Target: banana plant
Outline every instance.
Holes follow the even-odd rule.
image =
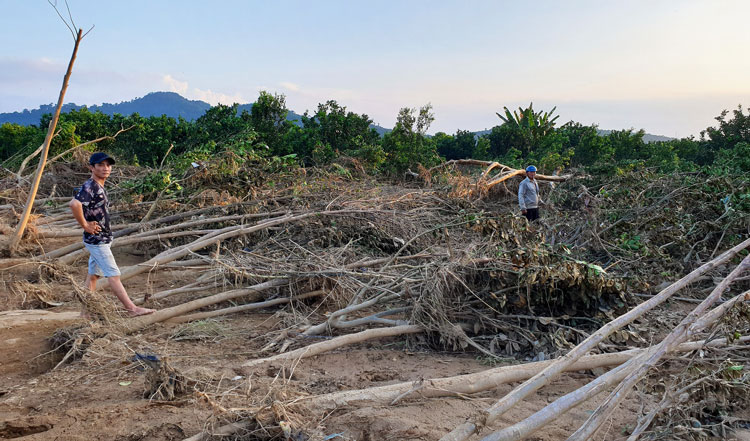
[[[549,112],[534,112],[533,101],[526,109],[519,107],[517,111],[512,112],[506,107],[504,107],[504,114],[496,113],[503,122],[518,130],[521,135],[525,145],[521,146],[523,152],[528,152],[538,147],[541,139],[554,130],[555,122],[559,116],[552,116],[557,107],[553,107]]]

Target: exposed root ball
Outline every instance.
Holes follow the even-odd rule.
[[[146,375],[144,381],[144,398],[159,400],[172,401],[177,396],[186,392],[187,388],[185,377],[169,364],[166,359],[159,359],[155,356],[137,354],[136,357],[143,362],[147,367]]]
[[[63,358],[55,367],[55,369],[66,362],[80,359],[85,353],[87,349],[96,337],[87,326],[80,325],[58,329],[50,338],[50,343],[55,353],[64,354]]]

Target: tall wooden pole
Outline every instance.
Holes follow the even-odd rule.
[[[79,29],[76,37],[73,51],[63,82],[55,112],[48,128],[39,162],[27,200],[24,212],[18,224],[15,232],[9,243],[8,249],[10,254],[13,255],[17,248],[20,242],[29,220],[30,216],[46,162],[50,146],[64,101],[64,97],[68,86],[74,62],[76,58],[80,42],[83,37],[82,29]]]

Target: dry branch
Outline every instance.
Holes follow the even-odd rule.
[[[197,215],[216,209],[217,207],[212,206],[175,214],[150,221],[142,225],[137,224],[118,231],[113,234],[115,238],[126,236],[139,230],[139,227],[144,228],[156,225],[169,223],[189,217]],[[46,259],[52,259],[59,258],[68,254],[84,248],[83,242],[79,242],[45,253],[42,257]],[[77,225],[75,219],[67,222],[71,226]],[[72,217],[67,213],[60,216],[64,219]],[[71,198],[64,198],[63,199],[68,200]]]
[[[34,201],[39,187],[49,151],[49,147],[60,115],[72,70],[80,43],[83,37],[83,32],[80,28],[75,39],[73,52],[65,75],[63,80],[63,84],[59,96],[58,103],[53,116],[50,122],[39,162],[26,203],[25,209],[17,226],[17,228],[9,243],[8,247],[10,254],[13,254],[17,248],[22,238],[31,214],[34,205]]]
[[[189,236],[193,236],[197,235],[202,236],[216,232],[216,230],[192,230],[190,231],[182,231],[163,234],[157,234],[145,236],[132,236],[112,242],[112,248],[152,241],[156,241],[179,237]],[[84,248],[72,252],[61,257],[57,260],[59,263],[68,265],[72,264],[78,259],[87,255],[89,251]],[[79,231],[76,235],[80,235]]]
[[[159,292],[152,295],[147,295],[141,298],[133,299],[133,303],[137,305],[142,305],[147,299],[154,300],[158,300],[173,295],[177,294],[210,290],[216,287],[213,284],[209,285],[204,281],[200,280],[184,286]]]

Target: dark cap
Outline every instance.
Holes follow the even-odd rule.
[[[115,164],[115,160],[105,153],[101,152],[98,152],[91,155],[89,162],[90,165],[95,165],[104,161],[109,161],[111,165],[112,164]]]

